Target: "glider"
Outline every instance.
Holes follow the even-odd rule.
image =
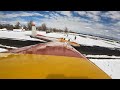
[[[0,54],[0,79],[110,79],[112,78],[108,75],[102,70],[97,66],[89,60],[83,55],[79,52],[73,47],[71,46],[80,46],[80,45],[74,42],[69,41],[64,39],[65,38],[54,38],[41,35],[37,35],[35,28],[35,25],[33,25],[32,28],[32,33],[31,37],[34,38],[36,38],[48,41],[49,42],[45,43],[33,45],[22,47],[23,48],[14,49],[1,53]]]

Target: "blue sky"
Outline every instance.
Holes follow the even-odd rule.
[[[104,11],[106,12],[98,11],[0,11],[0,23],[2,24],[7,23],[15,25],[14,24],[19,21],[22,25],[27,24],[28,21],[33,20],[36,24],[36,26],[40,26],[42,23],[46,23],[48,27],[53,27],[63,29],[66,27],[71,30],[74,31],[81,33],[95,34],[108,36],[113,37],[120,39],[120,11]]]

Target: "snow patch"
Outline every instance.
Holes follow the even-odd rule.
[[[114,56],[102,55],[85,55],[86,57],[90,57],[103,58],[112,58],[110,59],[114,58],[118,59],[116,58],[120,59],[120,56],[116,56],[112,55]]]
[[[6,49],[0,48],[0,52],[9,51]]]
[[[76,34],[70,34],[66,35],[68,34],[58,33],[46,33],[48,34],[43,34],[46,36],[58,38],[66,38],[68,40],[69,38],[71,42],[72,41],[82,45],[91,46],[96,46],[105,47],[113,49],[118,48],[116,49],[120,48],[120,44],[115,42],[105,41],[107,40],[96,39],[98,40],[94,39],[92,38],[94,37],[85,37],[79,36]],[[37,32],[40,33],[42,32]],[[76,35],[76,40],[75,38]]]
[[[32,38],[28,35],[31,35],[32,32],[30,31],[18,31],[20,32],[12,31],[0,31],[0,38],[7,38],[17,40],[25,40],[38,41],[43,41],[43,40]]]
[[[106,59],[101,59],[103,60],[95,59],[88,59],[94,63],[106,73],[113,79],[120,79],[120,59],[114,59],[116,60],[112,59],[114,60]]]

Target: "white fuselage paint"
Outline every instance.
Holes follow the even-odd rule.
[[[32,35],[34,38],[37,34],[36,27],[34,26],[32,26]]]

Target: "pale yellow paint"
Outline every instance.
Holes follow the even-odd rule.
[[[110,77],[95,65],[88,60],[83,58],[68,57],[62,56],[43,55],[28,54],[0,54],[0,79],[47,79],[45,78],[50,79],[52,78],[57,79],[77,79],[111,79]]]

